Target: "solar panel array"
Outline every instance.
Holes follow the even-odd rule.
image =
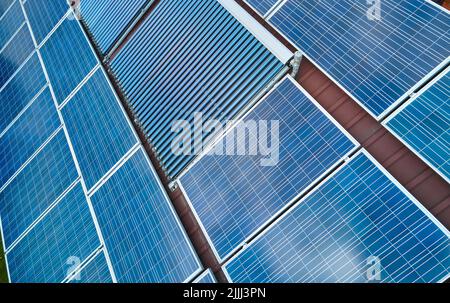
[[[216,134],[213,130],[200,132],[197,125],[184,154],[174,154],[171,143],[180,135],[171,130],[174,122],[182,120],[192,124],[195,112],[201,112],[204,120],[215,119],[223,123],[243,113],[286,63],[261,37],[257,27],[248,25],[247,13],[226,1],[160,1],[128,41],[121,41],[143,12],[153,4],[153,0],[125,1],[82,1],[81,14],[97,47],[106,56],[120,41],[125,43],[108,62],[137,119],[154,148],[168,177],[178,180],[226,272],[233,282],[366,282],[379,265],[382,282],[438,282],[450,277],[450,234],[365,152],[355,153],[358,144],[288,75],[248,112],[236,126],[213,146],[212,153],[199,158],[194,152],[200,137],[207,144]],[[3,236],[9,277],[12,282],[108,283],[113,282],[177,282],[216,283],[212,271],[203,269],[166,193],[82,27],[65,1],[5,0],[0,2],[0,191],[0,225]],[[376,8],[354,1],[245,0],[262,15],[270,14],[270,22],[376,117],[381,118],[450,59],[449,14],[426,1],[383,0],[381,19],[377,20]],[[448,180],[449,138],[448,69],[402,107],[385,124]],[[237,143],[236,150],[225,150],[230,142]],[[239,137],[243,125],[246,138]]]
[[[249,153],[232,155],[228,153],[219,155],[205,155],[179,180],[182,185],[219,256],[222,260],[241,245],[268,221],[287,206],[292,200],[312,186],[314,182],[332,169],[339,162],[355,150],[356,144],[315,102],[312,98],[290,78],[287,78],[244,118],[242,125],[246,126],[255,121],[267,121],[270,135],[278,138],[279,150],[265,156],[261,154],[253,156]],[[221,148],[230,144],[237,135],[237,131],[232,131],[216,144]],[[258,130],[249,128],[248,135],[256,140],[263,140]],[[245,145],[245,150],[249,151],[254,147],[250,145],[251,139],[240,138]],[[273,132],[274,121],[279,121],[279,133]],[[266,166],[263,160],[274,160],[271,164]]]
[[[0,51],[0,91],[2,115],[0,119],[0,216],[10,282],[114,282],[118,279],[134,283],[141,280],[183,282],[198,274],[201,267],[186,235],[157,180],[153,169],[139,148],[138,139],[111,85],[78,21],[69,13],[66,1],[43,1],[29,0],[24,3],[16,0],[7,12],[14,15],[7,20],[21,20],[26,22],[5,22],[1,32],[2,38],[13,34]],[[121,207],[124,201],[134,212],[120,213],[120,220],[130,224],[146,218],[145,229],[138,231],[121,226],[125,235],[132,235],[139,247],[151,247],[144,259],[131,253],[126,261],[131,272],[122,273],[123,260],[117,250],[124,242],[113,235],[108,235],[110,224],[116,217],[109,218],[107,210],[113,205]],[[119,182],[133,173],[141,193],[136,199],[128,199],[127,194],[134,193],[132,182]],[[115,188],[115,196],[110,196],[110,188]],[[145,270],[145,275],[140,275],[140,270]]]
[[[450,68],[447,68],[440,77],[436,78],[424,91],[408,102],[387,120],[386,124],[395,134],[441,174],[450,183],[450,148],[449,150],[450,134]]]
[[[71,137],[81,170],[88,189],[91,189],[133,146],[137,144],[137,140],[115,95],[112,90],[104,73],[101,69],[98,69],[74,95],[70,100],[62,109],[62,114],[64,118],[67,129]]]
[[[438,226],[429,214],[425,213],[419,203],[413,198],[364,153],[359,153],[341,169],[335,173],[312,192],[225,266],[226,270],[232,281],[237,282],[366,282],[372,278],[377,278],[380,269],[380,282],[439,282],[450,275],[450,234],[443,226]]]
[[[179,153],[173,153],[172,143],[180,135],[171,128],[177,121],[186,121],[192,124],[194,119],[194,113],[201,112],[204,120],[216,119],[223,122],[235,117],[268,83],[281,69],[283,64],[216,0],[194,1],[167,0],[158,4],[149,16],[111,62],[111,67],[127,99],[142,127],[156,151],[168,176],[174,178],[196,157],[195,148],[199,147],[198,140],[192,140],[191,148],[185,145]],[[211,133],[201,134],[201,141],[207,141]]]
[[[100,189],[93,194],[92,199],[93,206],[97,215],[99,226],[104,233],[104,237],[118,282],[122,283],[137,282],[180,282],[187,281],[201,269],[197,258],[187,237],[183,231],[168,198],[164,193],[158,179],[142,149],[139,149]]]
[[[382,117],[399,101],[413,91],[415,87],[448,59],[450,55],[450,15],[448,11],[424,0],[391,0],[367,2],[347,0],[341,1],[314,1],[288,0],[268,21],[334,79],[372,114],[377,117]],[[380,9],[376,4],[380,2]]]
[[[77,262],[82,262],[95,250],[101,245],[89,209],[86,198],[79,183],[52,209],[45,215],[43,219],[32,228],[7,254],[11,282],[62,282],[71,271],[71,267],[67,263],[73,259]]]

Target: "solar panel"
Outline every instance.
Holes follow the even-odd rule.
[[[49,89],[47,88],[40,94],[4,135],[0,137],[0,188],[5,184],[8,179],[12,177],[15,172],[20,168],[57,129],[61,124]]]
[[[6,128],[44,86],[46,83],[45,75],[44,74],[38,58],[35,53],[16,73],[0,90],[0,110],[2,114],[0,116],[0,134],[3,133]]]
[[[194,1],[167,0],[159,3],[133,36],[111,62],[111,67],[128,100],[150,141],[156,150],[169,176],[175,177],[196,157],[195,152],[187,150],[181,155],[173,152],[171,146],[178,134],[171,129],[175,122],[183,120],[193,124],[194,113],[201,112],[204,120],[217,119],[223,122],[232,118],[244,108],[270,81],[282,68],[283,64],[216,0]],[[202,137],[206,142],[210,134],[205,133]]]
[[[279,139],[270,144],[279,145],[278,150],[272,154],[273,165],[264,166],[262,160],[267,160],[269,156],[260,154],[253,156],[249,152],[242,155],[205,155],[184,175],[180,178],[180,182],[217,252],[222,260],[242,244],[268,221],[283,209],[289,205],[292,200],[309,188],[356,148],[356,142],[336,124],[302,88],[298,86],[292,78],[288,77],[280,84],[253,110],[244,119],[245,125],[250,125],[254,121],[266,121],[272,125],[266,128],[271,132],[275,122],[279,122],[278,133],[271,134]],[[264,128],[258,129],[248,128],[249,137],[264,142],[265,138],[260,135]],[[233,136],[238,136],[233,130],[215,146],[223,147],[234,141]],[[240,138],[245,144],[246,150],[250,152],[249,139]],[[269,146],[267,141],[263,146]]]
[[[61,130],[31,161],[6,187],[1,189],[0,196],[0,211],[3,228],[3,237],[7,248],[53,203],[54,203],[63,192],[67,188],[76,180],[78,176],[64,133]]]
[[[255,10],[263,16],[264,16],[270,11],[273,6],[279,2],[279,0],[245,0],[248,4],[252,6]]]
[[[12,283],[23,282],[39,282],[43,283],[47,282],[58,283],[63,281],[79,262],[82,262],[100,246],[100,244],[95,227],[82,187],[78,184],[32,229],[7,253],[10,277]]]
[[[137,139],[134,135],[131,126],[128,122],[124,113],[119,104],[105,75],[101,69],[98,69],[62,109],[62,114],[78,160],[87,188],[90,189],[137,143]]]
[[[16,1],[4,16],[0,20],[0,49],[2,49],[13,36],[20,27],[25,21],[25,20],[19,1]]]
[[[449,148],[450,136],[450,68],[448,68],[420,94],[410,100],[388,119],[385,123],[397,136],[434,168],[450,183],[450,152]]]
[[[286,214],[225,266],[231,280],[235,282],[365,282],[374,278],[383,282],[438,282],[450,274],[450,234],[408,193],[370,158],[367,153],[363,152],[358,154],[341,169],[336,172]]]
[[[377,16],[378,8],[375,1],[369,5],[364,1],[345,0],[341,1],[312,1],[288,0],[273,16],[270,21],[279,31],[296,45],[334,79],[372,114],[377,117],[383,116],[392,106],[412,92],[414,87],[448,59],[450,55],[450,14],[444,9],[423,0],[386,0],[381,2],[380,17]]]
[[[41,53],[58,103],[61,104],[77,86],[93,69],[98,63],[94,53],[89,44],[78,22],[74,20],[66,19],[62,23],[44,44],[41,49]]]
[[[54,0],[50,1],[34,0],[28,0],[24,3],[24,7],[26,12],[36,40],[38,45],[40,44],[62,18],[68,12],[69,8],[67,0]]]
[[[30,55],[34,49],[34,45],[30,33],[25,23],[22,26],[11,39],[8,44],[3,47],[0,51],[0,87],[3,87],[7,82],[13,75],[17,69],[21,66]]]
[[[89,262],[82,270],[78,272],[78,274],[71,278],[69,282],[72,283],[111,283],[113,282],[103,250],[91,260]]]
[[[115,43],[127,29],[131,24],[135,18],[149,3],[153,3],[153,0],[136,0],[132,1],[122,0],[106,0],[102,1],[92,0],[84,0],[81,9],[82,17],[103,54],[105,54],[113,47]]]
[[[136,153],[95,192],[91,198],[118,283],[129,282],[183,282],[200,271],[200,264],[182,227],[165,193],[162,188],[150,163],[140,148]]]
[[[194,283],[205,284],[217,283],[217,282],[211,270],[209,269],[208,269],[197,278],[194,282]]]

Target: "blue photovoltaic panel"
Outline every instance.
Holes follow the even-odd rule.
[[[153,0],[136,0],[132,1],[126,0],[106,0],[102,1],[94,0],[83,0],[81,12],[83,18],[100,49],[104,54],[113,47],[114,44],[131,24],[136,16],[138,15],[147,3],[153,2]]]
[[[19,67],[24,63],[28,56],[32,53],[35,48],[29,31],[25,23],[20,29],[13,37],[7,45],[1,50],[0,55],[0,87],[3,87],[5,84]]]
[[[33,103],[20,117],[4,135],[0,137],[0,189],[6,182],[33,154],[50,136],[61,124],[49,89],[47,88],[41,93]]]
[[[208,270],[204,272],[201,276],[194,281],[194,283],[205,284],[217,283],[217,282],[213,274],[209,268]]]
[[[81,186],[78,184],[34,227],[18,243],[7,255],[11,283],[24,282],[33,283],[37,282],[46,283],[58,283],[64,280],[78,261],[83,262],[91,253],[97,249],[100,245],[93,219],[90,213],[89,207]]]
[[[143,151],[139,149],[92,197],[92,201],[112,264],[118,282],[183,282],[198,271],[200,266],[188,240],[159,182]]]
[[[99,254],[84,267],[79,274],[70,280],[71,283],[111,283],[113,282],[103,250],[100,254]]]
[[[269,11],[279,0],[244,0],[249,4],[258,12],[262,15],[266,15]]]
[[[114,94],[103,71],[99,69],[95,73],[61,110],[85,181],[88,189],[92,188],[137,142],[137,138],[133,134],[131,127]]]
[[[450,149],[449,151],[450,139],[450,75],[449,68],[442,77],[424,92],[405,107],[387,122],[388,127],[414,150],[425,159],[448,180],[450,180]]]
[[[269,21],[317,63],[370,111],[374,116],[380,116],[392,105],[450,56],[450,14],[444,9],[423,0],[389,0],[381,1],[380,20],[373,20],[373,13],[377,12],[376,4],[365,1],[343,0],[312,1],[288,0]]]
[[[4,16],[0,20],[0,49],[2,49],[6,44],[13,36],[20,27],[25,22],[25,18],[22,11],[19,1],[16,1]]]
[[[193,124],[194,113],[201,112],[204,120],[217,119],[224,122],[236,116],[268,83],[282,68],[283,64],[268,50],[216,0],[193,1],[166,0],[159,3],[133,36],[112,61],[111,66],[128,100],[151,143],[155,148],[168,175],[174,179],[195,157],[194,152],[187,148],[183,154],[175,154],[171,147],[178,134],[170,129],[177,122],[183,120]],[[210,133],[204,133],[201,138],[207,141],[210,137]]]
[[[248,152],[243,155],[206,155],[195,164],[180,180],[197,214],[219,255],[223,259],[235,249],[272,217],[286,206],[297,196],[311,186],[313,182],[319,178],[355,149],[355,142],[324,114],[300,88],[288,77],[258,105],[243,121],[249,126],[254,121],[267,121],[268,129],[260,128],[260,138],[257,134],[258,130],[250,128],[249,136],[267,148],[273,146],[268,156],[251,156]],[[228,147],[235,142],[236,131],[232,131],[215,146],[221,148]],[[246,152],[250,150],[249,141],[241,137],[240,142],[245,141]],[[266,144],[261,133],[269,137]],[[277,132],[274,124],[277,120],[279,125]]]
[[[5,129],[33,98],[44,86],[46,82],[45,76],[37,55],[35,53],[20,69],[10,81],[2,88],[0,88],[0,113],[1,111],[0,120],[0,135]]]
[[[0,16],[1,18],[3,14],[9,9],[11,5],[14,1],[15,0],[3,0],[1,1],[0,2]]]
[[[24,5],[33,33],[38,45],[40,44],[62,18],[68,12],[69,8],[67,0],[27,0]],[[76,19],[73,19],[74,22],[77,22]]]
[[[44,148],[12,181],[0,194],[0,211],[3,227],[3,236],[7,248],[60,196],[68,186],[75,181],[78,176],[64,133],[61,130]]]
[[[367,282],[367,272],[370,266],[379,260],[382,282],[438,282],[450,273],[450,240],[448,232],[441,229],[419,207],[419,203],[414,201],[381,171],[364,153],[360,153],[340,170],[321,185],[258,238],[225,267],[233,282]]]
[[[65,19],[57,29],[45,43],[41,49],[41,53],[58,103],[61,104],[68,96],[96,65],[97,60],[80,26],[76,20]]]

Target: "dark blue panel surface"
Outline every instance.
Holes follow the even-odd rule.
[[[405,107],[386,124],[415,151],[430,163],[439,172],[450,181],[450,75],[449,68],[446,72],[440,79],[413,101]]]
[[[46,82],[45,76],[37,55],[35,53],[21,68],[9,82],[4,87],[0,89],[0,113],[1,111],[0,120],[0,133],[2,133],[5,129],[33,98],[44,86]]]
[[[77,21],[66,19],[58,28],[46,42],[41,49],[41,53],[53,88],[58,102],[60,105],[68,96],[96,65],[97,61],[93,52]]]
[[[1,1],[0,2],[0,16],[1,18],[3,14],[9,9],[11,5],[14,1],[15,0],[3,0]]]
[[[118,282],[183,282],[199,270],[200,266],[188,240],[167,198],[159,184],[158,180],[142,150],[138,150],[93,196],[92,201],[112,264]]]
[[[71,271],[75,264],[84,261],[100,244],[92,217],[84,194],[81,185],[77,185],[22,239],[18,243],[7,255],[11,282],[48,282],[55,283],[62,282]]]
[[[55,26],[69,10],[67,0],[27,0],[24,4],[25,9],[35,38],[38,44],[39,45]],[[75,19],[72,21],[77,22]]]
[[[15,2],[5,15],[0,20],[0,49],[2,49],[6,44],[13,36],[20,27],[25,22],[25,18],[22,11],[19,1],[15,1]]]
[[[355,148],[355,143],[332,122],[288,77],[256,107],[244,120],[247,123],[267,121],[268,129],[251,130],[249,137],[258,138],[263,146],[279,146],[279,150],[273,149],[273,165],[267,166],[261,161],[270,157],[262,155],[260,148],[257,156],[251,156],[248,152],[244,155],[206,155],[198,162],[181,178],[181,182],[194,208],[221,258],[225,257],[235,249],[248,237],[257,230],[273,216],[285,207],[297,196],[344,158]],[[275,121],[279,121],[278,134],[274,131],[271,136],[278,138],[278,142],[270,140],[266,144],[261,134],[268,135],[273,130]],[[237,136],[235,130],[221,140],[216,146],[229,146],[233,136]],[[246,151],[250,150],[249,144],[250,140],[245,140]]]
[[[277,0],[244,0],[263,16],[268,13],[271,8],[279,1]]]
[[[265,233],[258,238],[225,267],[234,282],[368,282],[368,272],[375,273],[372,269],[381,268],[381,282],[438,282],[450,273],[450,241],[449,234],[438,227],[405,192],[398,188],[366,155],[361,153],[315,190]]]
[[[5,183],[31,156],[50,136],[61,124],[49,89],[47,88],[41,93],[33,103],[20,117],[4,135],[0,137],[0,189]]]
[[[423,0],[395,0],[373,1],[336,0],[316,1],[289,0],[269,21],[323,68],[374,115],[379,116],[439,65],[450,56],[450,14],[444,9]],[[374,3],[381,3],[380,19],[369,18],[367,14],[377,12]]]
[[[0,211],[3,227],[3,236],[7,248],[61,195],[66,188],[75,181],[78,175],[65,137],[63,131],[60,131],[44,148],[12,181],[0,194]]]
[[[126,119],[125,113],[122,110],[103,72],[100,68],[83,86],[63,108],[62,111],[63,117],[73,145],[86,185],[89,189],[105,175],[137,142],[130,125]]]
[[[118,40],[133,20],[141,11],[147,3],[154,1],[150,0],[135,0],[131,1],[127,0],[105,0],[101,1],[95,0],[83,0],[81,8],[82,16],[101,51],[105,54],[114,44],[114,42]]]
[[[112,279],[107,263],[104,253],[102,252],[93,259],[80,271],[79,275],[77,275],[69,281],[72,283],[113,283]]]
[[[3,48],[0,54],[0,88],[4,86],[7,81],[12,77],[14,73],[25,61],[33,51],[35,48],[29,31],[26,25],[27,24],[23,24],[19,31],[15,34],[8,44]]]
[[[146,134],[159,155],[169,177],[177,176],[195,156],[195,152],[186,147],[184,154],[175,154],[170,147],[178,135],[171,127],[181,119],[193,125],[194,113],[198,112],[202,113],[204,121],[215,119],[224,122],[235,117],[282,68],[282,63],[268,50],[216,0],[192,1],[167,0],[159,3],[133,36],[112,61],[112,68]],[[204,132],[201,137],[206,141],[210,138],[210,133]]]

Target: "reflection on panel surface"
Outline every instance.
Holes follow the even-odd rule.
[[[18,243],[7,255],[11,282],[47,282],[58,283],[64,280],[77,264],[84,261],[100,244],[88,205],[80,184],[78,184],[22,239]]]
[[[334,0],[316,1],[288,0],[270,20],[273,25],[310,57],[369,110],[375,116],[380,116],[393,104],[407,93],[420,81],[450,56],[450,14],[444,9],[423,0],[392,0],[374,1]],[[376,3],[380,3],[381,8],[375,7]]]
[[[444,227],[438,227],[429,215],[425,214],[419,204],[403,191],[364,154],[360,153],[340,170],[304,199],[259,237],[225,267],[233,282],[367,282],[370,277],[386,282],[438,282],[450,273],[450,236]]]
[[[92,201],[112,264],[118,282],[183,282],[198,271],[200,266],[191,245],[174,212],[167,197],[160,186],[156,176],[142,150],[138,150],[92,197]]]
[[[235,150],[235,155],[224,154],[218,155],[206,155],[181,178],[182,185],[214,245],[220,257],[224,258],[272,217],[288,205],[297,196],[308,188],[319,178],[356,148],[354,141],[335,124],[291,79],[287,78],[273,91],[251,112],[244,119],[248,138],[240,137],[235,129],[215,146],[224,151],[231,147]],[[246,153],[240,155],[236,150],[245,146]],[[253,150],[258,151],[254,156],[249,152]]]

